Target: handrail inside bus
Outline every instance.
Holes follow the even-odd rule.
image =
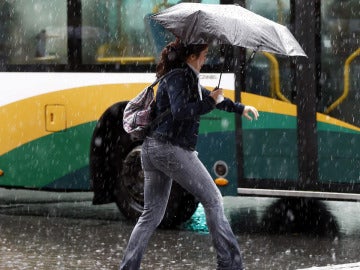
[[[122,64],[141,63],[146,64],[155,62],[155,57],[151,56],[119,56],[122,55],[123,49],[119,44],[111,44],[105,43],[98,48],[97,53],[96,61],[99,63],[113,63]]]
[[[97,58],[97,62],[102,63],[118,63],[122,64],[139,63],[145,63],[143,64],[149,63],[153,63],[155,62],[155,58],[153,57],[122,57],[113,56],[109,57],[99,57]]]
[[[349,82],[350,66],[351,62],[358,56],[360,55],[360,48],[359,48],[349,56],[346,60],[344,66],[344,86],[342,95],[336,100],[326,109],[324,113],[327,114],[329,113],[341,104],[345,99],[348,95],[349,91]]]
[[[35,57],[34,60],[39,61],[51,61],[58,60],[61,58],[57,55],[45,55],[47,56]]]
[[[281,93],[280,86],[280,79],[279,64],[276,58],[273,54],[266,52],[263,51],[262,53],[271,63],[271,67],[270,71],[271,77],[271,95],[273,98],[275,94],[280,100],[290,103],[292,103]]]

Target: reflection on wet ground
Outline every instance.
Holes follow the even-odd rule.
[[[323,236],[334,237],[339,235],[340,229],[337,221],[332,213],[327,208],[326,204],[322,201],[310,199],[288,198],[281,199],[275,200],[273,202],[265,207],[258,222],[252,222],[248,219],[240,218],[239,220],[240,224],[243,220],[247,220],[251,224],[245,224],[245,226],[236,226],[244,229],[244,232],[261,232],[273,234],[290,234],[303,233],[314,236]],[[235,219],[240,216],[235,214]]]
[[[21,196],[11,195],[8,191],[0,190],[0,269],[117,269],[124,249],[134,224],[124,219],[113,204],[98,206],[91,206],[91,194],[78,194],[68,195],[51,194],[44,197],[43,193],[37,193],[27,196],[19,192]],[[360,202],[330,202],[282,200],[269,198],[225,197],[224,202],[227,216],[241,245],[245,264],[248,270],[277,269],[294,269],[332,264],[350,263],[360,261],[359,249],[360,245]],[[207,229],[201,205],[191,220],[176,230],[157,230],[150,243],[142,265],[142,269],[215,269],[216,256]]]

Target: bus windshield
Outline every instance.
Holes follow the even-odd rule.
[[[85,0],[77,1],[55,0],[44,5],[42,0],[21,0],[11,1],[5,0],[0,2],[0,17],[3,23],[0,27],[0,64],[16,65],[47,64],[69,64],[72,55],[76,55],[78,64],[92,65],[97,64],[148,64],[155,63],[159,54],[166,43],[174,39],[174,36],[149,19],[150,15],[179,2],[175,0],[166,1],[162,0],[143,1],[117,0]],[[220,4],[219,0],[207,0],[202,3]]]

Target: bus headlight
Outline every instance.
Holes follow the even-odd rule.
[[[219,160],[220,161],[216,161],[213,167],[213,170],[215,174],[217,177],[214,181],[218,186],[223,186],[227,185],[229,181],[225,178],[228,173],[228,166],[226,163],[226,162]]]

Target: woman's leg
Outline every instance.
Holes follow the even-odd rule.
[[[213,242],[215,248],[217,252],[218,269],[234,269],[239,270],[243,269],[239,246],[235,236],[233,233],[228,221],[225,216],[222,201],[222,196],[209,173],[197,156],[197,153],[192,151],[188,151],[176,146],[171,146],[174,148],[172,157],[168,155],[169,163],[176,163],[182,165],[172,169],[160,168],[166,174],[170,176],[173,180],[177,182],[195,196],[202,204],[205,211],[207,223]]]
[[[123,260],[120,266],[120,270],[136,270],[140,268],[141,260],[149,240],[156,228],[163,218],[166,208],[171,188],[171,180],[164,174],[154,168],[149,160],[146,143],[143,144],[142,163],[144,171],[144,210],[136,225],[133,230],[129,240],[127,248],[126,248]]]

